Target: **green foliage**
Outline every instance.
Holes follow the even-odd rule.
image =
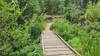
[[[99,0],[0,0],[0,55],[3,56],[43,56],[40,44],[40,35],[42,31],[44,28],[45,24],[44,20],[45,20],[43,16],[41,16],[40,17],[41,12],[45,13],[50,14],[64,14],[64,15],[66,19],[62,19],[55,21],[51,28],[53,30],[63,37],[67,42],[84,56],[100,56],[100,25],[100,11],[99,13],[100,8],[100,4]]]
[[[100,18],[100,12],[99,14],[100,7],[100,3],[99,1],[96,5],[92,5],[90,1],[90,4],[89,4],[85,14],[85,19],[89,21],[93,21],[91,22],[96,21],[98,21]]]
[[[55,21],[51,28],[51,29],[57,33],[66,41],[73,47],[83,56],[99,56],[100,54],[99,55],[100,49],[97,48],[100,47],[99,42],[100,44],[100,38],[99,40],[100,34],[99,36],[100,32],[98,31],[99,29],[98,28],[98,23],[92,24],[90,25],[92,25],[89,30],[89,32],[87,31],[85,26],[83,27],[81,27],[77,24],[72,24],[69,22],[63,19],[62,19]],[[97,27],[95,27],[96,25]]]
[[[72,48],[73,46],[75,50],[81,53],[82,51],[83,46],[81,42],[79,37],[77,36],[67,42],[72,46]]]
[[[60,19],[61,20],[58,20],[53,24],[51,29],[55,29],[53,30],[55,31],[59,34],[66,40],[69,41],[67,40],[72,39],[76,34],[77,36],[77,31],[78,29],[76,28],[80,26],[77,25],[76,27],[76,24],[73,25],[68,22],[68,21]],[[67,36],[67,37],[66,38],[66,36]]]
[[[13,56],[42,56],[43,54],[42,55],[42,50],[40,44],[38,43],[39,41],[39,39],[34,39],[36,40],[32,43],[26,46],[25,46],[19,50],[16,51],[11,53],[10,55]]]
[[[45,20],[43,16],[39,16],[41,17],[38,17],[38,21],[36,21],[31,30],[32,31],[32,35],[36,37],[41,34],[41,33],[45,26],[45,24],[44,20]]]
[[[64,19],[59,20],[55,21],[51,28],[51,29],[57,33],[66,41],[79,52],[81,52],[79,53],[83,56],[100,56],[100,49],[97,47],[100,47],[100,24],[99,20],[100,22],[100,11],[99,13],[100,8],[100,4],[99,0],[90,0],[84,1],[86,0],[79,0],[81,1],[77,0],[66,0],[65,3],[68,3],[64,6],[66,13],[65,11],[65,16],[66,20]]]
[[[69,3],[66,8],[66,12],[65,16],[66,14],[66,19],[73,23],[77,23],[79,20],[79,18],[82,12],[81,13],[80,6],[76,6],[75,4]]]
[[[39,38],[40,34],[44,27],[44,18],[42,16],[38,16],[38,13],[40,13],[40,9],[41,10],[39,5],[39,1],[37,0],[28,0],[30,1],[22,0],[26,3],[24,5],[20,4],[22,5],[19,4],[23,1],[13,0],[9,2],[9,3],[4,0],[0,0],[0,33],[1,31],[0,38],[0,55],[3,56],[42,56],[42,50],[40,44],[40,40]],[[37,33],[33,36],[31,35],[33,35],[31,29],[33,29],[36,31],[33,33]],[[24,22],[23,24],[19,24],[20,21],[21,23]],[[39,19],[36,18],[38,17]],[[35,22],[38,21],[37,23]],[[34,6],[34,10],[33,8]]]
[[[66,11],[63,10],[65,10],[64,5],[65,5],[64,0],[44,0],[44,6],[47,14],[62,14]]]

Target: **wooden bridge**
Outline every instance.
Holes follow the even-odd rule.
[[[49,22],[47,25],[46,29],[42,32],[41,37],[41,41],[44,54],[44,56],[79,56],[81,55],[77,52],[67,43],[60,37],[52,31],[49,29],[52,24],[52,23]]]

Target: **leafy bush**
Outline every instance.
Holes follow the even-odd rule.
[[[94,5],[90,2],[86,11],[85,15],[85,19],[91,22],[92,21],[93,22],[94,21],[98,21],[100,18],[100,12],[99,14],[100,6],[100,2],[99,2],[95,5]]]
[[[44,28],[45,26],[45,21],[44,23],[45,18],[42,16],[41,16],[37,18],[34,25],[33,25],[31,29],[31,33],[34,38],[35,35],[36,39],[38,35],[39,36]],[[37,21],[37,19],[38,19],[38,20]]]
[[[81,53],[82,53],[82,46],[83,48],[80,38],[77,36],[67,42],[72,46],[73,48],[74,46],[74,49]]]
[[[73,23],[78,23],[79,19],[80,15],[81,17],[82,11],[81,12],[80,7],[75,5],[76,4],[73,4],[69,2],[66,8],[66,12],[65,16],[66,14],[66,19]]]
[[[91,28],[89,33],[86,29],[86,28],[81,27],[77,24],[72,24],[69,22],[63,19],[61,19],[56,21],[55,21],[51,28],[51,29],[57,33],[66,41],[74,48],[79,52],[81,52],[79,53],[83,56],[99,56],[100,54],[99,55],[100,49],[97,47],[100,47],[99,42],[100,44],[100,38],[99,40],[100,35],[99,34],[100,32],[95,29],[95,27],[93,27],[94,26],[96,26],[92,24],[93,25],[92,27],[91,25],[92,29]],[[99,27],[96,27],[96,29],[97,28]],[[99,24],[95,24],[97,25]]]
[[[26,8],[21,8],[19,4],[19,1],[17,0],[8,1],[10,2],[8,3],[4,0],[0,0],[0,55],[3,56],[42,56],[42,50],[40,44],[40,38],[39,40],[40,33],[43,29],[44,18],[42,16],[40,17],[38,16],[38,14],[40,11],[41,10],[37,8],[39,5],[38,3],[40,3],[38,2],[40,1],[36,0],[37,3],[33,3],[35,4],[34,5],[36,9],[36,11],[34,14],[33,10],[27,11],[29,10],[26,10],[31,8],[31,9],[33,8],[29,6],[33,0],[27,1],[25,0],[25,1],[27,5],[27,6],[24,5],[22,6]],[[35,30],[34,34],[35,33],[37,33],[33,36],[31,35],[34,35],[30,33],[32,33],[31,30],[33,26]],[[24,22],[23,24],[19,24],[18,25],[18,19],[22,19],[20,20],[19,21],[21,22],[25,21]],[[37,21],[40,21],[36,23],[36,19]],[[39,19],[37,20],[37,16],[38,18],[39,17]],[[36,4],[38,4],[38,5],[36,6]],[[31,14],[31,18],[30,16]],[[34,38],[34,42],[33,40]],[[28,13],[30,14],[27,14]]]
[[[68,21],[60,19],[61,20],[54,21],[56,22],[52,25],[51,29],[52,29],[62,36],[65,40],[73,39],[72,38],[76,35],[72,33],[76,33],[75,32],[74,30],[76,29],[76,30],[78,29],[73,26],[75,25],[70,24]],[[67,36],[67,37],[66,38],[66,36]],[[74,29],[73,29],[73,28],[74,28]]]

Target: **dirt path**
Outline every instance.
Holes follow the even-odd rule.
[[[47,23],[47,24],[44,31],[50,31],[50,28],[53,23],[54,22],[49,22],[51,23]]]

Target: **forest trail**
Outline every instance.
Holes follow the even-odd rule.
[[[44,31],[50,31],[50,28],[53,23],[54,22],[49,22],[51,23],[47,23],[47,24]]]
[[[45,56],[77,56],[71,49],[62,42],[60,38],[58,38],[58,37],[54,32],[50,30],[50,26],[51,26],[53,22],[51,22],[47,23],[47,26],[46,26],[44,31],[42,32],[41,37],[42,45],[43,51]]]

